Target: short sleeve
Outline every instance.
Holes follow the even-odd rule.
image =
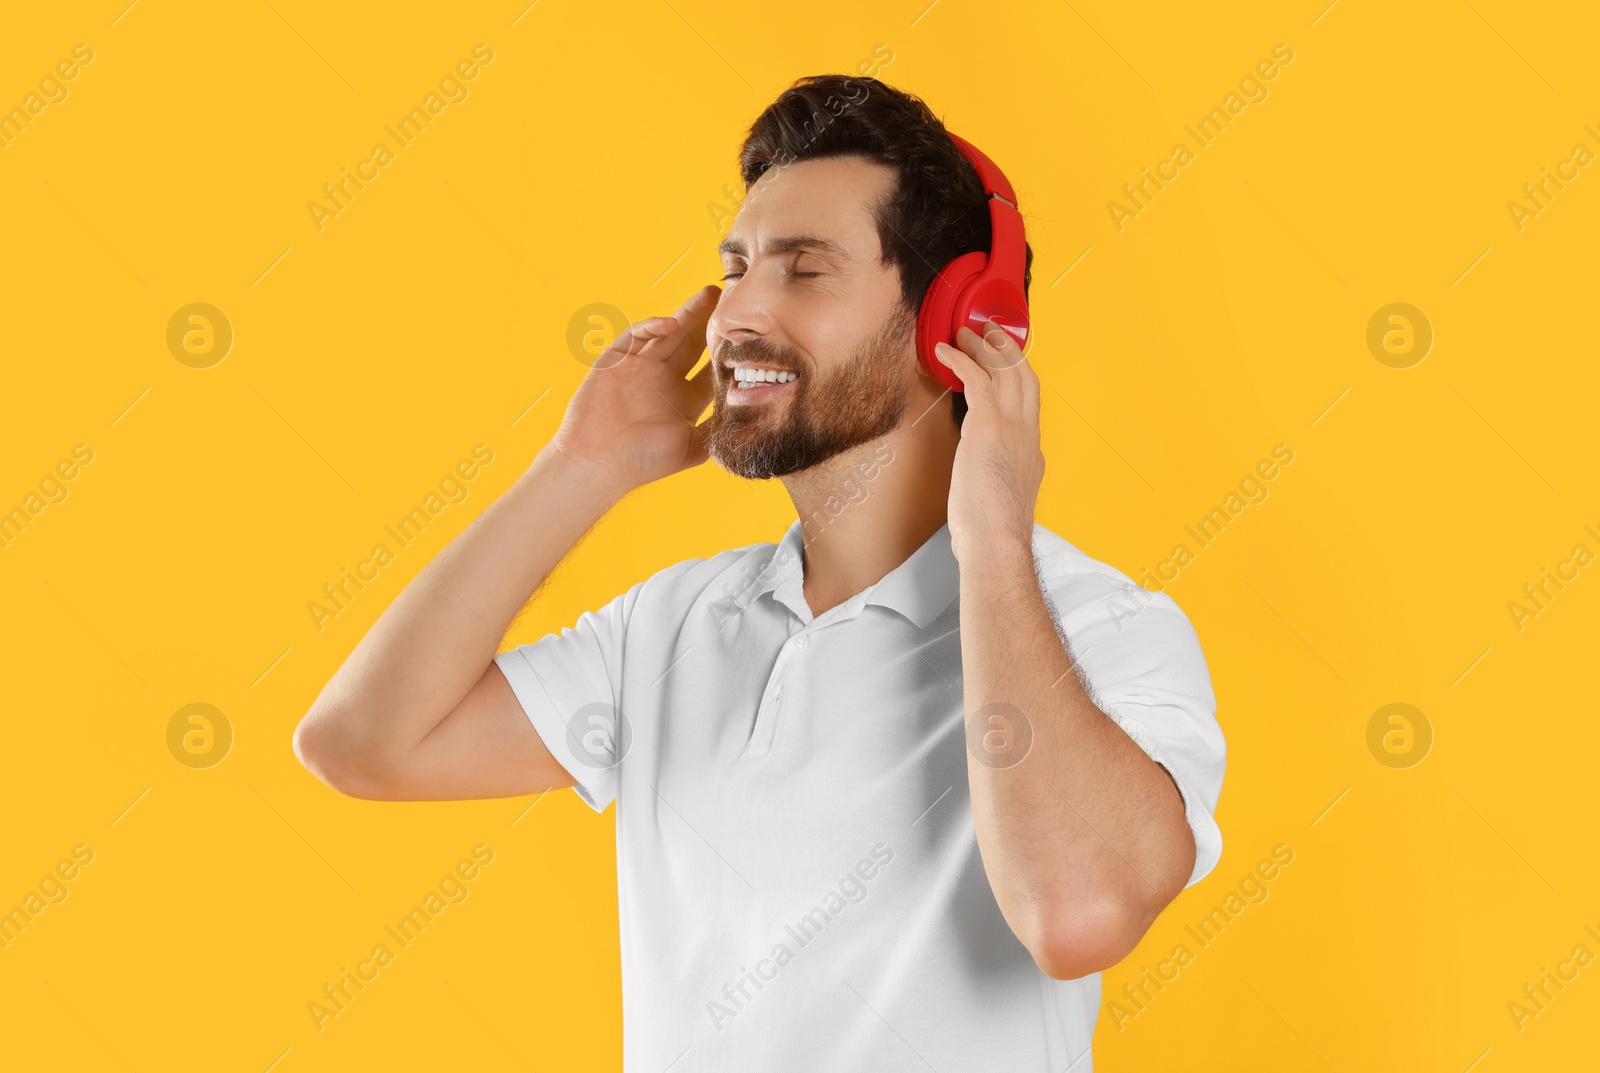
[[[621,714],[622,665],[628,620],[643,582],[598,609],[581,613],[575,625],[495,655],[494,660],[506,678],[529,720],[554,758],[575,780],[574,790],[595,812],[603,812],[617,795],[617,765],[626,752],[631,731]]]
[[[1119,574],[1116,581],[1100,573],[1083,573],[1046,583],[1046,588],[1096,706],[1106,713],[1143,751],[1170,773],[1181,795],[1196,849],[1194,866],[1185,888],[1205,877],[1221,858],[1222,836],[1214,815],[1222,787],[1226,754],[1225,738],[1216,717],[1216,701],[1199,638],[1184,613],[1168,595],[1149,591]]]

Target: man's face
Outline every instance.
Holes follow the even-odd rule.
[[[902,309],[898,270],[880,263],[882,251],[871,210],[893,191],[896,175],[891,168],[856,156],[799,162],[766,174],[750,191],[722,247],[725,287],[706,329],[714,370],[715,398],[707,442],[711,457],[726,470],[745,478],[764,479],[806,470],[848,449],[884,435],[901,423],[915,369],[914,315]],[[760,375],[761,387],[740,386]]]

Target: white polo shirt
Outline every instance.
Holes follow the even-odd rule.
[[[1100,1004],[1100,975],[1060,982],[1043,975],[1003,918],[984,873],[970,808],[959,621],[959,575],[946,526],[882,580],[816,618],[802,596],[801,524],[797,519],[778,544],[755,544],[667,567],[565,629],[495,656],[537,732],[597,812],[615,800],[626,1073],[704,1073],[1003,1070],[1020,1073],[1091,1073],[1090,1043]],[[1102,709],[1175,777],[1198,850],[1190,885],[1214,868],[1223,844],[1214,816],[1224,774],[1225,744],[1200,643],[1180,608],[1036,524],[1033,549],[1051,603]]]

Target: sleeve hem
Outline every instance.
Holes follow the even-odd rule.
[[[493,659],[506,678],[530,722],[552,756],[574,781],[572,788],[582,801],[597,813],[603,813],[615,797],[615,772],[610,769],[598,769],[591,763],[585,763],[575,753],[569,740],[568,728],[542,679],[519,648],[497,654]]]
[[[1196,803],[1196,798],[1183,771],[1169,760],[1145,727],[1136,721],[1124,718],[1114,713],[1108,713],[1112,719],[1150,758],[1170,774],[1179,792],[1184,808],[1184,815],[1195,844],[1195,861],[1190,875],[1184,885],[1184,889],[1194,885],[1211,872],[1220,859],[1222,848],[1222,836],[1213,814]]]

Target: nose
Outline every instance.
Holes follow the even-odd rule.
[[[707,324],[707,345],[714,356],[722,340],[739,343],[769,336],[775,325],[772,296],[764,291],[760,283],[747,275],[726,285]]]

